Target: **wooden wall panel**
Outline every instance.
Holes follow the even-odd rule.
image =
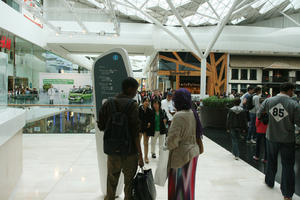
[[[216,60],[215,53],[210,53],[209,57],[211,62],[207,62],[207,93],[211,96],[216,95],[220,95],[226,92],[227,88],[227,82],[228,58],[228,54],[225,53]],[[180,83],[179,85],[180,76],[201,76],[201,68],[192,64],[184,62],[177,52],[172,52],[176,59],[167,57],[163,55],[159,55],[159,59],[175,63],[176,65],[176,70],[159,70],[158,75],[176,76],[176,89],[179,89]],[[198,71],[179,71],[179,65],[181,65]],[[192,53],[193,56],[198,60],[201,66],[201,59],[196,55]]]

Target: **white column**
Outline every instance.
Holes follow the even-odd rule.
[[[201,76],[200,91],[200,97],[203,99],[205,97],[206,93],[206,67],[207,63],[206,58],[202,59],[201,60]]]

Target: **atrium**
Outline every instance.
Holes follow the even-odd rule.
[[[156,192],[156,196],[135,199],[199,200],[203,199],[218,200],[267,200],[271,199],[300,200],[300,81],[300,0],[0,0],[0,200],[65,200],[72,199],[109,200],[109,166],[112,156],[108,153],[104,133],[100,124],[104,119],[106,126],[112,121],[113,110],[109,110],[110,115],[104,115],[106,101],[115,101],[123,95],[135,101],[139,110],[133,109],[132,113],[138,112],[133,121],[128,115],[125,133],[129,132],[133,138],[136,157],[141,156],[135,163],[139,173],[142,159],[145,169],[152,169]],[[187,101],[193,111],[196,125],[194,143],[199,146],[197,167],[189,170],[187,177],[191,176],[195,183],[183,182],[184,189],[191,197],[181,194],[177,184],[175,193],[171,188],[173,177],[171,173],[173,169],[171,161],[175,150],[170,147],[174,127],[181,110],[176,101],[182,90],[189,94],[182,99]],[[126,80],[134,80],[138,85],[136,97],[132,98],[124,89]],[[168,179],[163,186],[156,183],[163,163],[167,163],[164,172]],[[123,174],[115,194],[116,199],[124,199],[127,194],[123,192]],[[229,118],[234,109],[242,109],[247,119]],[[276,164],[274,189],[266,182]],[[273,99],[284,96],[291,96],[285,101],[269,107]],[[264,114],[268,117],[262,136],[259,125]],[[238,121],[239,127],[245,120],[246,128],[232,127],[232,121]],[[180,121],[180,126],[189,126],[191,120]],[[273,133],[278,138],[285,138],[281,142],[272,140]],[[290,141],[284,136],[283,129],[290,133]],[[272,147],[272,142],[277,143],[276,152]],[[150,113],[148,122],[145,117],[148,109]],[[191,148],[183,156],[192,155]],[[163,160],[168,148],[171,153]],[[186,142],[178,141],[178,148]],[[289,144],[289,152],[282,150]],[[177,175],[176,184],[183,177]],[[185,168],[176,168],[178,174]],[[201,123],[201,132],[198,125],[198,117]],[[191,130],[185,127],[180,131]],[[199,130],[203,136],[198,138]],[[238,129],[237,137],[233,132]],[[159,104],[159,112],[155,107]],[[190,166],[194,164],[190,158]]]

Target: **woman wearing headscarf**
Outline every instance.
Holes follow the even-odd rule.
[[[198,113],[194,110],[192,110],[192,105],[191,94],[188,90],[184,89],[180,89],[175,92],[174,98],[173,96],[174,105],[178,112],[174,116],[173,121],[169,130],[167,140],[167,147],[170,151],[168,169],[169,167],[168,195],[168,200],[194,200],[195,196],[195,187],[196,169],[198,157],[199,154],[203,153],[202,135],[203,131],[199,118]]]

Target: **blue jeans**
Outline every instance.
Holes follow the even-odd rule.
[[[231,130],[232,146],[232,152],[235,157],[239,157],[239,148],[238,143],[239,145],[239,138],[241,131],[240,129],[233,129]]]
[[[249,127],[248,131],[247,140],[256,139],[256,114],[254,113],[249,113],[250,122],[249,123]]]
[[[284,197],[292,198],[293,195],[295,191],[295,173],[294,169],[295,161],[295,144],[293,143],[284,143],[272,142],[268,140],[267,141],[267,148],[268,158],[267,169],[265,179],[266,184],[271,187],[274,187],[275,178],[277,171],[277,165],[278,155],[280,152],[281,156],[282,168],[281,187],[281,191]]]

